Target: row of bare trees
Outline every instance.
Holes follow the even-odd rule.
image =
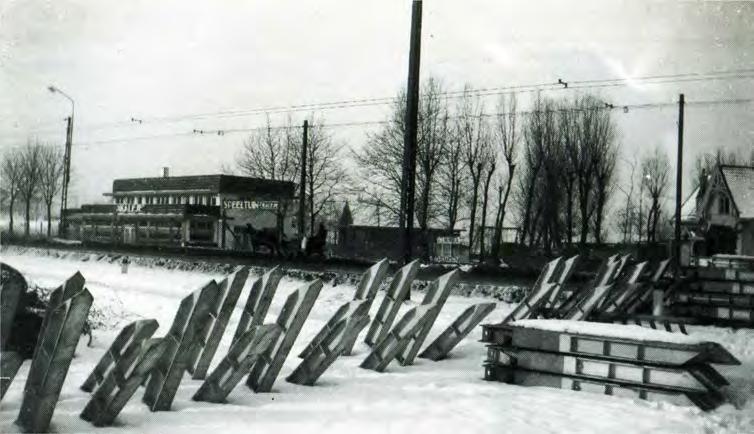
[[[334,204],[343,195],[349,184],[346,170],[343,164],[343,144],[337,141],[327,128],[325,122],[316,118],[308,130],[305,191],[306,189],[306,214],[309,220],[307,225],[311,236],[315,231],[315,222],[322,218],[333,218]],[[236,160],[237,169],[245,175],[273,180],[294,182],[297,186],[300,182],[303,136],[302,128],[289,120],[283,127],[273,126],[268,117],[266,126],[251,133],[245,140],[241,151]],[[278,209],[278,232],[282,233],[283,216],[287,215],[292,204],[284,201]]]
[[[666,213],[671,177],[669,158],[659,145],[645,155],[621,160],[623,182],[617,183],[619,147],[617,129],[608,106],[592,95],[579,95],[570,99],[532,98],[530,110],[521,111],[515,95],[502,95],[492,111],[481,100],[467,85],[463,92],[447,92],[442,82],[432,77],[423,84],[418,122],[415,223],[422,233],[433,227],[468,230],[468,242],[481,258],[497,259],[506,222],[518,228],[517,242],[530,247],[543,247],[546,251],[603,242],[609,229],[617,230],[625,242],[656,242],[668,231]],[[350,154],[360,176],[349,178],[344,145],[335,139],[322,119],[313,122],[309,134],[309,156],[306,182],[308,225],[312,232],[317,219],[324,217],[334,221],[346,200],[357,196],[356,209],[378,224],[396,224],[399,216],[406,103],[403,91],[396,98],[386,122],[379,130],[368,134],[365,145]],[[299,183],[302,129],[289,121],[284,127],[272,127],[268,118],[267,127],[253,132],[247,139],[237,161],[238,169],[247,175]],[[697,172],[716,163],[735,163],[745,159],[719,152],[699,157]],[[609,214],[616,217],[611,228],[605,224]],[[284,204],[279,211],[283,216],[291,204]]]
[[[576,244],[584,246],[589,240],[598,244],[604,241],[606,229],[604,224],[610,201],[615,189],[616,163],[619,150],[615,123],[605,105],[593,96],[582,95],[571,99],[556,100],[539,96],[534,100],[531,111],[527,113],[522,125],[523,142],[522,155],[523,164],[514,198],[518,208],[521,228],[520,241],[530,246],[542,246],[547,252]]]
[[[3,205],[9,217],[9,233],[14,234],[14,218],[17,211],[16,205],[19,201],[23,208],[24,222],[24,236],[30,236],[30,222],[32,205],[36,202],[40,202],[45,207],[47,220],[47,237],[52,235],[52,207],[55,200],[62,190],[62,182],[64,167],[64,156],[61,148],[36,142],[28,142],[24,147],[6,152],[3,156],[0,168],[0,176],[2,180],[0,187]]]
[[[607,231],[604,224],[615,185],[618,144],[615,124],[602,101],[587,95],[563,101],[536,97],[529,112],[520,111],[516,95],[502,96],[491,110],[467,86],[460,96],[446,92],[441,82],[430,78],[423,87],[419,115],[419,132],[417,144],[416,222],[422,231],[434,223],[454,230],[462,221],[468,230],[469,243],[481,257],[497,258],[506,220],[520,227],[519,241],[524,244],[552,249],[589,241],[602,242]],[[353,155],[364,176],[362,193],[381,210],[388,210],[388,221],[398,221],[398,205],[400,197],[405,109],[405,94],[400,94],[384,127],[369,136],[366,145]]]
[[[498,113],[487,112],[482,100],[467,86],[461,94],[451,97],[438,79],[431,78],[423,85],[418,122],[416,177],[416,224],[421,232],[438,225],[453,231],[463,222],[468,228],[470,246],[478,246],[482,258],[488,251],[496,258],[499,250],[494,247],[500,244],[506,213],[506,204],[510,195],[520,133],[517,117],[515,97],[502,98],[498,103]],[[378,221],[397,222],[399,217],[406,101],[404,92],[397,97],[387,122],[380,130],[368,135],[366,146],[352,154],[362,175],[362,180],[359,186],[362,202],[375,206]],[[493,246],[485,245],[487,226],[493,226]],[[382,211],[388,212],[385,219],[380,215]]]

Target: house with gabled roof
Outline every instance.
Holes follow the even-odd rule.
[[[686,239],[693,244],[693,256],[710,256],[716,254],[733,254],[754,256],[754,166],[717,165],[711,174],[703,176],[695,193],[682,206],[682,222],[686,232]]]

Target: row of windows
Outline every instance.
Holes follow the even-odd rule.
[[[115,204],[145,204],[149,205],[154,204],[160,205],[177,204],[195,204],[217,206],[218,204],[218,200],[217,196],[209,195],[156,195],[152,196],[131,196],[115,198]]]

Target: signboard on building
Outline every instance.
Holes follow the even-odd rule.
[[[143,204],[118,204],[116,210],[117,214],[132,214],[141,213],[143,209]]]
[[[236,200],[223,200],[223,208],[227,210],[230,209],[258,210],[277,211],[279,206],[278,201],[258,201]]]
[[[458,236],[440,236],[436,238],[436,243],[441,244],[459,244],[460,242],[460,237]]]

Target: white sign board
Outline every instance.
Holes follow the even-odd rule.
[[[441,244],[459,244],[461,239],[457,236],[441,236],[436,238],[436,243]]]
[[[143,204],[118,204],[116,210],[117,213],[122,214],[130,214],[141,213],[143,209]]]
[[[223,200],[223,209],[235,209],[256,210],[260,210],[277,211],[279,205],[277,201],[256,201],[234,200]]]

